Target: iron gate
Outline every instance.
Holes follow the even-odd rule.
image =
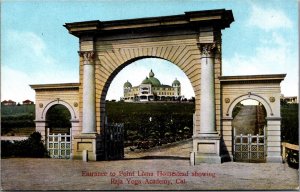
[[[70,158],[71,152],[71,128],[70,130],[70,134],[64,133],[66,134],[57,133],[59,134],[52,133],[54,134],[50,134],[50,131],[48,127],[48,129],[47,147],[49,154],[49,155],[51,158],[68,159]]]
[[[124,158],[124,124],[120,123],[106,123],[105,126],[104,130],[102,133],[100,138],[98,138],[97,143],[97,149],[99,156],[98,154],[97,160],[119,160]]]
[[[263,135],[253,135],[249,134],[247,135],[239,134],[241,135],[236,135],[236,131],[234,128],[234,159],[235,161],[246,162],[265,162],[266,160],[266,144],[265,129],[264,127]]]

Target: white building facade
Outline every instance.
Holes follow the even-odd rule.
[[[152,70],[151,70],[148,77],[145,78],[140,85],[136,86],[133,87],[131,83],[129,81],[125,82],[123,87],[124,91],[124,97],[121,99],[127,102],[137,102],[158,101],[172,101],[179,100],[182,98],[181,93],[181,83],[176,79],[173,81],[172,86],[168,85],[161,84],[159,80],[153,76],[155,76],[155,75]]]

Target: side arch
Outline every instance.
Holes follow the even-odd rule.
[[[244,100],[250,99],[255,100],[261,103],[262,103],[265,108],[267,112],[267,117],[272,117],[274,115],[273,112],[271,105],[268,102],[268,101],[261,96],[256,94],[250,93],[248,94],[241,95],[234,99],[231,103],[227,109],[226,114],[227,117],[232,118],[232,113],[235,106],[240,102]]]
[[[70,121],[78,120],[76,119],[78,118],[76,113],[72,106],[67,102],[66,101],[57,99],[58,100],[54,100],[48,103],[43,110],[41,114],[41,119],[46,120],[46,115],[48,111],[52,106],[60,104],[61,105],[65,106],[69,111],[71,115],[71,117]]]

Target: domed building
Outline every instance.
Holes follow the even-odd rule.
[[[136,102],[155,101],[173,101],[178,99],[181,98],[181,86],[180,82],[176,79],[173,81],[172,86],[168,85],[161,84],[161,83],[155,76],[154,78],[155,75],[152,70],[151,70],[149,74],[149,77],[147,77],[143,80],[139,86],[137,86],[133,87],[131,83],[129,81],[125,82],[123,87],[124,89],[124,96],[122,99],[126,102]]]

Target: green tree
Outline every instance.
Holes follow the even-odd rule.
[[[282,103],[281,108],[281,136],[282,141],[288,142],[294,144],[299,144],[299,129],[298,110],[298,104],[292,104]]]

